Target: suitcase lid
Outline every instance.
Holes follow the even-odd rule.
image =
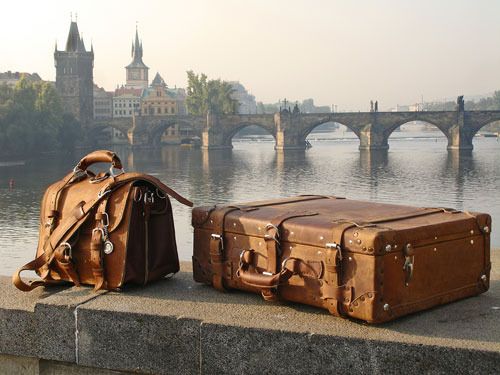
[[[399,252],[409,243],[413,248],[465,237],[481,235],[491,230],[491,217],[486,214],[464,212],[442,208],[425,208],[351,200],[341,198],[320,196],[302,196],[290,198],[247,203],[243,205],[232,205],[212,207],[200,207],[193,210],[193,226],[210,230],[219,235],[214,212],[221,210],[226,212],[224,219],[224,232],[264,238],[271,224],[279,226],[279,241],[321,247],[325,247],[332,243],[340,244],[343,250],[374,255],[380,255],[389,252]]]

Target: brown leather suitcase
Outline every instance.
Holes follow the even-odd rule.
[[[443,208],[422,208],[357,201],[327,196],[300,196],[291,198],[235,205],[194,208],[192,214],[194,233],[193,271],[195,281],[213,285],[218,290],[237,289],[260,293],[267,300],[285,300],[326,308],[334,315],[359,319],[372,323],[385,322],[404,315],[485,292],[489,287],[491,217],[487,214],[464,212]]]
[[[13,284],[22,291],[29,291],[39,286],[71,282],[77,286],[81,284],[94,285],[95,289],[115,290],[128,283],[143,284],[159,279],[169,274],[178,272],[179,266],[170,196],[184,204],[192,206],[190,202],[152,176],[139,173],[124,173],[120,159],[113,151],[101,150],[91,153],[80,160],[76,167],[62,179],[49,186],[43,197],[40,213],[40,235],[35,259],[19,269],[13,276]],[[33,269],[42,279],[27,284],[21,279],[20,272]],[[95,174],[87,168],[96,163],[111,163],[110,172]]]

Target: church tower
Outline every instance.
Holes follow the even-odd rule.
[[[56,89],[61,98],[63,107],[67,111],[72,113],[79,119],[83,126],[87,125],[93,121],[93,66],[94,56],[93,47],[87,52],[83,40],[80,36],[77,23],[72,21],[70,27],[65,49],[64,51],[58,51],[56,43],[54,56],[56,71]]]
[[[148,72],[149,68],[146,66],[142,60],[143,52],[142,42],[139,41],[138,31],[136,27],[135,41],[132,44],[132,55],[133,59],[131,63],[126,67],[126,88],[142,89],[146,89],[148,86]]]

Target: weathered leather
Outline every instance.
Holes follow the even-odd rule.
[[[117,289],[128,283],[144,284],[178,271],[179,267],[172,212],[169,196],[188,206],[193,206],[190,202],[152,176],[138,173],[96,174],[86,169],[93,164],[104,162],[111,163],[113,168],[122,169],[122,164],[115,152],[100,150],[83,157],[73,171],[49,187],[43,197],[40,213],[40,235],[35,259],[19,269],[13,276],[13,284],[22,291],[29,291],[39,286],[68,282],[78,286],[82,284],[93,285],[95,289]],[[27,283],[21,279],[20,272],[33,269],[42,279]]]
[[[266,300],[282,299],[325,308],[334,315],[360,319],[372,323],[379,323],[434,306],[481,293],[489,289],[491,217],[487,214],[463,212],[442,208],[422,208],[357,201],[325,196],[309,196],[213,207],[193,208],[192,219],[194,230],[193,272],[196,281],[228,289],[239,289],[262,294]],[[217,246],[216,259],[210,256],[210,246]],[[216,233],[216,240],[209,240]]]

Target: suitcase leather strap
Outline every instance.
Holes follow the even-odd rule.
[[[224,257],[224,224],[225,218],[229,213],[241,209],[233,206],[229,206],[214,210],[213,211],[211,217],[213,222],[214,232],[211,236],[210,241],[210,258],[212,273],[212,285],[217,289],[222,292],[226,291],[223,280],[227,273],[226,268],[225,270],[226,265]]]
[[[280,226],[287,220],[294,218],[319,215],[317,212],[286,212],[271,219],[266,226],[266,233],[264,237],[267,250],[267,272],[271,274],[276,274],[278,270],[278,261],[281,256],[280,239]],[[262,295],[265,300],[273,301],[277,299],[277,289],[266,289],[268,288],[262,290]]]
[[[376,226],[381,223],[394,221],[415,218],[434,214],[439,213],[448,213],[452,214],[463,213],[467,214],[470,216],[475,217],[468,212],[458,211],[457,210],[451,211],[450,209],[442,208],[426,208],[421,211],[405,214],[383,217],[372,220],[366,222],[362,221],[354,221],[350,219],[346,219],[338,218],[333,220],[334,223],[350,223],[354,227],[363,228]]]
[[[262,207],[266,207],[275,206],[293,203],[308,201],[322,199],[346,199],[343,197],[330,196],[320,195],[301,195],[296,197],[285,200],[278,202],[264,202],[260,204],[250,205],[232,205],[226,207],[233,207],[245,212],[252,211]]]
[[[327,244],[325,266],[325,270],[322,284],[320,289],[321,297],[325,302],[330,313],[337,316],[346,315],[342,305],[351,303],[353,292],[351,287],[342,284],[342,245],[344,233],[349,229],[356,226],[351,222],[342,222],[333,227],[332,232],[332,242]]]

